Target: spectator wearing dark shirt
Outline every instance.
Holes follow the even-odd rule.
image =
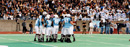
[[[120,31],[122,27],[125,27],[125,24],[123,23],[117,23],[117,31],[119,35],[119,31]]]
[[[110,30],[110,26],[111,22],[107,19],[105,23],[105,30],[106,34],[109,34]]]
[[[29,25],[30,29],[30,34],[33,34],[33,26],[32,21]]]
[[[82,34],[84,34],[85,33],[86,35],[86,21],[84,20],[82,24],[83,26],[83,30]]]
[[[104,27],[103,29],[104,24],[102,19],[100,23],[99,24],[101,25],[99,25],[101,29],[100,35],[101,34],[103,34],[103,31]]]
[[[26,27],[26,21],[24,20],[23,24],[22,22],[23,30],[24,35],[25,34],[27,30]]]

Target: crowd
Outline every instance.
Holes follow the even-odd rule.
[[[40,15],[45,16],[43,17],[48,17],[53,18],[54,16],[58,16],[62,19],[67,15],[72,15],[70,16],[74,18],[73,19],[74,21],[83,20],[83,21],[86,20],[95,20],[99,21],[101,20],[103,22],[107,20],[105,19],[109,19],[111,21],[118,21],[122,20],[124,21],[128,21],[130,17],[130,0],[2,0],[2,6],[0,13],[0,20],[34,20],[38,19],[36,17]],[[103,28],[101,24],[101,26],[101,31]],[[86,31],[85,27],[84,25],[84,31],[85,29]],[[105,30],[107,31],[110,29]],[[83,24],[85,25],[86,23]],[[118,24],[117,22],[116,24]],[[108,25],[110,25],[109,23]],[[95,25],[94,27],[96,27]],[[108,28],[110,28],[109,26]]]
[[[0,12],[0,19],[3,20],[13,20],[17,19],[26,20],[36,20],[36,18],[37,14],[44,15],[46,12],[49,16],[50,14],[50,17],[54,17],[54,15],[57,15],[61,17],[67,14],[65,11],[68,11],[71,15],[71,16],[75,18],[75,22],[77,20],[101,20],[101,19],[103,20],[108,19],[116,21],[121,20],[125,20],[129,17],[130,13],[130,9],[129,11],[130,5],[130,0],[2,0],[2,8]]]

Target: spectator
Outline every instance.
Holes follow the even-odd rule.
[[[111,22],[107,19],[105,23],[105,30],[106,34],[109,34],[110,30],[110,26]]]
[[[97,24],[94,24],[94,31],[97,32],[98,32],[98,29]]]
[[[32,21],[29,25],[30,29],[30,34],[33,34],[33,26]]]
[[[103,29],[104,25],[103,21],[102,19],[100,23],[99,24],[101,25],[99,25],[101,29],[100,35],[101,34],[103,34],[104,27]]]
[[[93,25],[92,21],[90,21],[89,25],[90,31],[89,29],[89,34],[92,34],[93,33],[94,23]]]
[[[126,21],[126,34],[130,34],[130,25],[129,21]]]
[[[23,30],[23,34],[26,34],[27,29],[26,28],[26,20],[24,20],[24,22],[22,24]]]
[[[83,26],[83,30],[82,34],[84,34],[85,33],[86,35],[86,21],[84,19],[82,24]]]
[[[115,21],[113,25],[114,31],[115,32],[117,32],[117,25]]]
[[[110,26],[110,34],[113,34],[113,29],[114,25],[113,21]]]

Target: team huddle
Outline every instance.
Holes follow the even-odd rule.
[[[36,41],[36,37],[37,37],[39,42],[44,42],[44,37],[46,34],[46,42],[57,42],[59,27],[59,23],[61,23],[63,27],[61,30],[61,39],[60,37],[59,41],[64,42],[72,43],[71,42],[70,37],[73,36],[73,41],[75,41],[75,39],[73,31],[73,24],[74,26],[72,19],[70,15],[68,14],[69,15],[64,15],[66,16],[62,19],[61,20],[58,16],[54,16],[54,18],[47,17],[43,17],[42,15],[37,16],[37,19],[35,23],[35,28],[36,34],[34,40],[35,41]]]

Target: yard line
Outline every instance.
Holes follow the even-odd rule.
[[[114,39],[118,40],[116,39],[121,40],[128,40],[126,39],[121,39],[115,38],[103,37],[97,37],[100,38],[110,39]],[[82,36],[85,37],[96,37],[94,36]],[[79,37],[81,36],[77,36],[75,37]]]
[[[45,45],[48,46],[57,47],[59,46],[50,45],[38,43],[32,42],[21,40],[13,39],[9,39],[1,37],[0,38],[0,39],[4,39],[9,40],[16,41],[20,42],[19,41],[23,42],[27,42],[35,44]]]
[[[129,46],[130,47],[130,45],[119,44],[115,43],[111,43],[101,42],[88,40],[76,40],[79,41],[87,41],[95,43],[107,44],[116,45],[125,46]]]
[[[117,35],[119,34],[91,34],[93,35],[89,34],[85,34],[87,35],[86,36],[90,35],[89,36],[91,35],[92,36],[98,35],[103,36],[119,36],[126,37],[130,37],[130,34],[127,34],[127,36]],[[78,35],[82,36],[83,35],[78,34],[74,35],[77,36]],[[125,35],[125,34],[124,33],[124,35]],[[84,34],[85,35],[84,33],[83,36]]]

